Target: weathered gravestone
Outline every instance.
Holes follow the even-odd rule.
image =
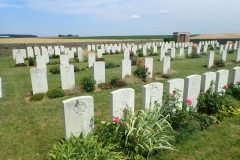
[[[158,82],[154,82],[156,83],[151,83],[143,86],[142,93],[142,101],[143,109],[146,109],[150,107],[154,107],[156,105],[162,105],[163,89],[163,84]]]
[[[177,105],[180,110],[182,109],[183,96],[184,92],[184,79],[179,78],[175,78],[177,79],[174,79],[167,81],[167,92],[169,95],[170,96],[178,96],[178,101],[179,103]]]
[[[60,46],[56,46],[54,47],[55,55],[59,55],[60,57],[61,52],[60,48],[58,47]]]
[[[45,68],[31,68],[30,71],[31,78],[32,88],[33,94],[42,93],[46,93],[48,90],[47,73],[47,69]]]
[[[163,59],[163,68],[162,66],[163,71],[162,69],[162,74],[166,75],[170,74],[170,66],[171,58],[169,56],[165,56]]]
[[[35,56],[41,55],[41,51],[39,47],[35,46],[34,48],[34,52]]]
[[[121,118],[123,117],[123,113],[124,109],[130,109],[133,113],[134,111],[135,97],[135,93],[134,89],[130,88],[126,88],[122,89],[116,90],[112,92],[111,91],[110,100],[110,114],[111,120],[113,117],[117,117]]]
[[[27,47],[27,52],[28,58],[32,57],[33,58],[34,57],[34,53],[32,47]]]
[[[121,76],[123,80],[127,75],[131,75],[131,60],[122,60],[121,65]]]
[[[213,90],[215,91],[216,76],[216,72],[207,72],[202,75],[201,84],[201,89],[204,93],[205,92],[210,88],[211,83],[213,83]]]
[[[96,85],[97,84],[105,83],[105,62],[94,62],[93,69],[93,74],[94,80],[96,81]]]
[[[37,57],[36,55],[36,60],[37,68],[46,68],[46,62],[43,56],[39,55]]]
[[[201,80],[201,76],[199,75],[191,75],[185,78],[184,87],[184,100],[186,100],[188,98],[192,100],[192,105],[191,103],[192,107],[191,110],[193,111],[197,111],[196,104],[197,106],[197,99],[200,94]]]
[[[75,87],[75,82],[74,67],[73,65],[60,65],[61,82],[61,85],[63,90],[67,89],[71,89]]]
[[[176,58],[176,49],[175,48],[171,48],[171,58],[174,59]]]
[[[236,61],[236,62],[240,62],[240,47],[237,52]]]
[[[223,50],[221,57],[221,60],[225,62],[226,62],[227,54],[227,50]]]
[[[208,63],[207,67],[210,68],[214,65],[214,57],[215,53],[212,51],[210,51],[208,58]]]
[[[240,82],[240,67],[236,66],[238,67],[234,67],[232,70],[232,83],[235,85]]]
[[[82,133],[86,134],[90,132],[91,132],[94,126],[94,120],[93,122],[94,114],[94,101],[92,96],[79,96],[81,97],[76,97],[63,101],[64,116],[65,132],[65,139],[68,139],[72,136],[70,135],[78,136]]]
[[[24,57],[22,53],[21,52],[17,52],[15,55],[16,60],[16,64],[24,64]]]
[[[228,84],[228,81],[229,71],[224,69],[222,70],[220,70],[215,73],[217,73],[216,78],[216,92],[219,92],[224,91],[224,86]]]
[[[179,56],[182,57],[184,57],[184,49],[185,48],[181,47],[179,52]]]
[[[68,66],[69,64],[69,59],[68,55],[60,55],[60,65],[64,65]]]
[[[95,53],[94,52],[90,52],[88,55],[88,66],[89,68],[93,67],[93,65],[96,60]]]
[[[153,74],[153,58],[145,58],[145,67],[148,68],[149,76],[149,78],[152,78]]]
[[[83,51],[81,47],[78,47],[77,49],[79,62],[83,62],[84,60],[83,55]]]

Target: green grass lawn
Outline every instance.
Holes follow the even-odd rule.
[[[0,100],[0,159],[46,159],[53,145],[60,139],[64,137],[64,133],[63,112],[62,101],[75,96],[90,95],[94,97],[95,109],[95,114],[105,120],[109,120],[110,111],[109,106],[110,93],[113,89],[98,91],[100,92],[88,93],[81,91],[75,94],[52,100],[48,99],[38,102],[29,102],[28,98],[31,91],[30,67],[14,67],[15,63],[9,55],[0,55],[0,75],[3,85],[3,96]],[[156,159],[170,159],[240,159],[240,141],[239,137],[240,133],[240,117],[228,120],[217,126],[212,126],[209,130],[192,136],[184,142],[177,144],[178,152],[170,152],[164,153]],[[181,60],[171,61],[171,67],[172,73],[170,79],[175,78],[183,78],[192,74],[201,74],[208,71],[216,71],[219,69],[208,69],[203,66],[207,64],[207,56],[202,56],[201,58]],[[136,101],[135,109],[141,109],[141,93],[144,83],[133,78],[129,83],[127,87],[134,88],[136,92],[135,103]],[[162,79],[160,75],[161,71],[161,62],[158,61],[160,55],[154,57],[154,77],[153,81],[159,81],[165,83],[168,79]],[[48,79],[49,89],[53,89],[61,86],[60,75],[54,75],[48,72]],[[108,83],[114,77],[120,77],[120,67],[106,70],[106,79]],[[104,55],[105,63],[110,62],[118,65],[123,57],[122,53],[117,55]],[[75,74],[76,86],[80,86],[80,82],[81,78],[87,75],[91,75],[91,71],[88,69]],[[232,62],[237,55],[229,53],[225,69],[231,69],[239,64]],[[82,68],[87,66],[86,62],[73,64]],[[219,59],[220,55],[215,55],[215,59]],[[136,70],[134,66],[131,71]],[[51,59],[51,61],[56,61],[56,59]],[[48,70],[52,66],[48,65]]]

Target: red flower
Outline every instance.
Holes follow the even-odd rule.
[[[131,49],[130,54],[134,54],[134,50],[133,52]]]
[[[118,123],[120,121],[119,117],[113,117],[113,122]]]
[[[190,98],[186,98],[186,100],[185,100],[188,105],[191,105],[192,103],[192,99]]]
[[[169,93],[170,98],[171,97],[174,97],[175,96],[174,93]]]
[[[222,88],[227,89],[228,87],[228,85],[224,85],[224,87]]]
[[[138,59],[138,63],[142,63],[142,59]]]

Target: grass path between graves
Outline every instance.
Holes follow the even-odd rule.
[[[102,117],[103,120],[109,120],[109,100],[110,92],[115,89],[104,90],[100,92],[89,93],[81,92],[75,94],[52,100],[46,99],[40,102],[29,102],[27,98],[31,90],[30,73],[30,67],[14,67],[14,62],[9,55],[0,55],[0,76],[2,79],[3,96],[0,100],[0,160],[11,159],[32,159],[36,160],[41,159],[46,159],[53,145],[57,143],[59,139],[63,138],[64,134],[63,114],[62,101],[75,96],[90,95],[94,97],[95,109],[95,115]],[[217,126],[212,127],[206,131],[192,136],[186,141],[177,145],[178,152],[168,152],[158,156],[157,159],[232,159],[240,159],[240,118],[229,119]],[[171,61],[172,75],[170,79],[175,78],[183,78],[192,74],[201,74],[208,71],[215,71],[218,69],[208,69],[203,66],[207,64],[207,56],[202,56],[201,58],[193,59]],[[132,79],[127,87],[135,88],[136,94],[136,109],[141,109],[141,94],[143,82]],[[166,79],[161,79],[160,74],[160,68],[159,56],[154,56],[154,73],[155,81],[162,81],[165,85]],[[49,89],[53,89],[60,86],[60,75],[54,75],[48,72],[48,77]],[[106,78],[109,82],[111,78],[120,76],[120,68],[106,69]],[[111,62],[118,65],[123,55],[104,55],[106,63]],[[235,58],[236,54],[229,54],[227,58],[226,69],[230,69],[240,64],[232,62]],[[92,73],[88,70],[75,73],[76,85],[79,86],[81,78]],[[87,62],[82,63],[73,63],[80,67],[87,67]],[[217,54],[214,59],[220,59]],[[50,61],[56,61],[55,58]],[[136,68],[133,66],[132,71]],[[48,69],[51,67],[49,64]]]

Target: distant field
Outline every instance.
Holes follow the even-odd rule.
[[[205,40],[210,39],[240,39],[240,33],[236,33],[234,34],[204,34],[191,37],[190,39],[207,39]]]
[[[150,35],[148,36],[107,36],[89,37],[60,37],[62,38],[55,37],[37,38],[0,38],[0,44],[19,43],[62,43],[75,42],[79,42],[92,41],[92,42],[101,40],[101,41],[120,40],[133,40],[156,39],[160,39],[172,37],[169,35]]]

